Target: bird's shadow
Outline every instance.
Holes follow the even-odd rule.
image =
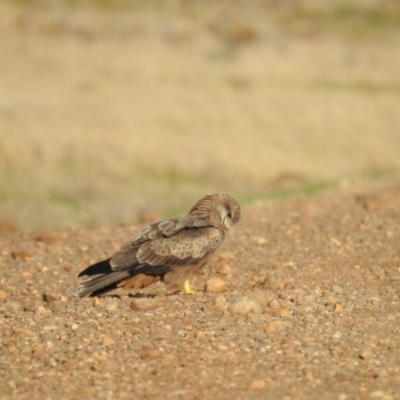
[[[131,294],[133,293],[129,293],[127,296],[130,298],[154,298],[159,296],[156,294],[151,294],[137,293]],[[111,298],[122,299],[126,294],[121,295],[119,294],[108,294],[104,295],[100,295],[96,297]]]
[[[132,299],[145,298],[154,298],[162,296],[167,297],[174,296],[180,293],[179,289],[175,291],[170,293],[166,293],[162,295],[158,294],[144,293],[128,293],[127,296]],[[122,295],[118,294],[107,294],[103,295],[100,295],[96,297],[111,298],[115,298],[121,300],[122,297],[127,295],[125,294]]]
[[[129,293],[128,296],[130,298],[155,298],[160,296],[156,294],[151,294],[137,293],[131,294],[133,293]]]

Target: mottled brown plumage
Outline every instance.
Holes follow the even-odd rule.
[[[119,251],[109,259],[97,263],[87,268],[79,274],[80,284],[76,292],[77,296],[97,295],[118,287],[138,289],[149,285],[160,280],[166,282],[169,287],[179,286],[193,274],[203,267],[210,257],[222,244],[228,227],[235,224],[240,220],[241,214],[240,206],[234,198],[227,194],[215,194],[206,196],[197,202],[186,216],[162,220],[152,224],[141,232],[138,236],[122,245]]]

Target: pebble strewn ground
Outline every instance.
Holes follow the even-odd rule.
[[[128,237],[133,236],[141,227],[100,227],[39,233],[5,232],[0,238],[0,399],[52,399],[56,398],[141,399],[339,399],[366,398],[388,400],[400,398],[400,181],[396,180],[354,190],[344,190],[309,198],[277,203],[260,203],[244,209],[242,221],[229,232],[229,237],[222,250],[193,282],[195,287],[206,290],[192,296],[168,295],[160,283],[139,293],[116,291],[100,298],[73,298],[78,272],[90,263],[109,255]]]

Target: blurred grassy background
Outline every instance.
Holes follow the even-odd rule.
[[[28,228],[101,223],[129,223],[148,216],[149,212],[170,215],[187,211],[194,201],[207,193],[228,191],[244,202],[255,198],[289,194],[298,191],[314,191],[339,181],[399,173],[400,163],[400,1],[350,0],[343,1],[293,0],[212,1],[44,0],[6,0],[0,4],[0,218]]]

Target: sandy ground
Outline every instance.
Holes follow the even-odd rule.
[[[321,399],[398,399],[400,391],[399,283],[400,279],[400,179],[334,191],[313,197],[280,202],[261,202],[244,208],[242,221],[231,230],[222,251],[193,282],[199,289],[216,277],[221,292],[206,291],[190,296],[177,294],[167,295],[160,283],[139,293],[116,291],[100,298],[73,298],[78,272],[90,263],[110,254],[127,238],[137,233],[141,226],[113,226],[34,233],[3,231],[0,241],[0,399],[67,399],[86,398],[109,399]]]

